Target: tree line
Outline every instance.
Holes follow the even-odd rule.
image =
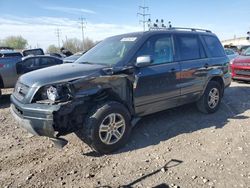
[[[93,39],[85,38],[84,42],[84,46],[82,42],[82,41],[76,38],[71,38],[64,41],[63,40],[62,46],[59,47],[53,44],[49,45],[46,50],[47,53],[58,53],[60,52],[60,48],[63,47],[66,49],[67,49],[73,53],[75,53],[83,50],[84,48],[84,51],[88,50],[94,46],[97,43],[92,40]],[[24,38],[21,36],[9,36],[2,40],[0,40],[0,46],[9,47],[20,50],[25,49],[28,47],[28,41]]]

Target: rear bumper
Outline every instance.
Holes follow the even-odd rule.
[[[35,135],[44,136],[52,138],[56,138],[56,133],[53,126],[54,125],[54,121],[53,116],[54,112],[59,110],[61,106],[57,105],[53,105],[35,104],[23,104],[16,100],[14,96],[12,94],[11,98],[11,102],[12,102],[10,110],[15,119],[16,119],[21,127],[25,129],[29,132]]]
[[[224,84],[225,88],[230,86],[232,78],[231,74],[229,72],[223,76]]]

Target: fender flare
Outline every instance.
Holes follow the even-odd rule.
[[[220,70],[215,70],[210,73],[209,74],[207,79],[205,80],[207,80],[204,86],[203,91],[202,90],[201,96],[203,95],[206,89],[209,82],[211,81],[215,81],[219,82],[222,87],[221,86],[222,91],[222,95],[223,97],[225,85],[223,77],[223,72]]]

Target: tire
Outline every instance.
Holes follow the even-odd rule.
[[[111,101],[112,102],[107,102],[97,106],[86,116],[84,126],[83,124],[83,129],[79,130],[76,134],[79,138],[97,152],[101,154],[108,154],[115,151],[123,146],[127,141],[129,137],[131,131],[130,118],[130,114],[125,106],[117,102]]]
[[[199,111],[200,111],[207,114],[216,112],[219,109],[222,97],[222,90],[221,86],[218,82],[214,81],[210,81],[207,86],[204,93],[201,97],[197,102],[196,105]]]

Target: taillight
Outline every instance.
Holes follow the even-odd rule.
[[[4,66],[4,64],[0,64],[0,68],[3,68]]]

